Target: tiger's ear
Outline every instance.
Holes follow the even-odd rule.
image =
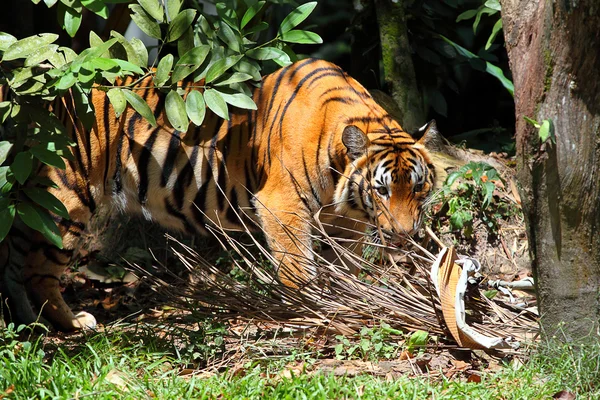
[[[443,151],[444,145],[444,140],[441,135],[439,131],[435,120],[432,120],[416,131],[415,136],[421,135],[420,139],[418,139],[417,144],[419,144],[430,151]]]
[[[342,136],[342,141],[347,149],[347,153],[350,159],[353,161],[357,159],[361,156],[365,154],[367,149],[369,145],[369,140],[366,134],[359,128],[353,125],[345,126]]]

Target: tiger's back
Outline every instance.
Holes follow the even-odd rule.
[[[165,95],[150,88],[150,80],[139,82],[137,92],[149,103],[158,124],[154,127],[129,107],[117,120],[104,92],[96,91],[92,99],[96,112],[96,122],[91,132],[86,132],[70,106],[58,107],[55,112],[68,128],[76,145],[65,170],[44,167],[39,171],[60,185],[50,190],[69,210],[70,220],[56,217],[63,239],[64,249],[58,249],[37,235],[33,241],[18,227],[12,230],[10,242],[11,257],[3,277],[5,290],[12,299],[19,320],[29,323],[34,315],[18,297],[24,285],[35,305],[46,304],[43,315],[58,329],[69,330],[96,324],[87,312],[75,317],[60,295],[57,279],[71,260],[90,219],[100,204],[113,203],[123,212],[140,213],[168,228],[190,232],[203,232],[207,223],[216,223],[231,230],[244,226],[262,229],[279,267],[280,280],[285,284],[297,287],[315,275],[310,234],[315,213],[324,208],[334,236],[348,236],[350,231],[364,231],[368,225],[375,225],[390,233],[412,233],[420,221],[422,206],[433,185],[433,167],[424,147],[425,137],[418,143],[374,102],[366,90],[338,67],[325,61],[309,59],[294,64],[265,77],[253,95],[258,110],[232,109],[228,122],[209,112],[202,125],[181,133],[171,127],[164,112]],[[22,272],[22,281],[16,278]]]

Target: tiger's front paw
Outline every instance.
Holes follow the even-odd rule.
[[[72,321],[74,329],[84,329],[82,330],[90,329],[94,329],[98,323],[95,318],[92,314],[82,311],[75,315],[75,317]]]

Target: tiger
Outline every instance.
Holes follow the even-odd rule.
[[[218,224],[225,229],[239,229],[244,226],[263,231],[274,261],[281,284],[297,289],[317,274],[312,247],[313,222],[316,215],[333,237],[360,239],[368,226],[374,226],[385,235],[411,235],[421,226],[423,208],[433,189],[435,170],[426,143],[438,134],[434,121],[425,126],[420,139],[416,140],[374,100],[366,89],[338,66],[326,61],[309,58],[294,63],[265,76],[252,93],[257,110],[230,108],[228,120],[220,118],[208,109],[203,123],[182,133],[173,128],[166,117],[164,92],[152,87],[152,76],[135,83],[135,90],[148,103],[157,121],[154,127],[132,108],[128,108],[117,118],[105,92],[93,91],[90,100],[95,110],[95,122],[91,130],[86,130],[67,100],[53,111],[66,127],[73,142],[72,159],[65,158],[66,168],[62,169],[41,165],[37,174],[48,178],[58,185],[46,189],[64,203],[71,219],[53,216],[62,236],[63,248],[59,249],[38,233],[16,224],[3,244],[2,255],[6,261],[0,275],[2,295],[8,297],[11,318],[27,325],[38,319],[32,304],[56,330],[69,331],[96,327],[96,319],[87,312],[74,313],[61,296],[59,279],[73,259],[91,218],[100,205],[108,204],[127,214],[140,214],[168,229],[193,234],[206,232],[207,224]],[[132,84],[134,77],[126,77],[121,84]]]

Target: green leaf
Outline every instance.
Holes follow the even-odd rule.
[[[124,111],[126,107],[126,99],[121,88],[110,88],[107,93],[108,98],[114,109],[116,118],[119,118]]]
[[[210,83],[222,75],[226,71],[230,68],[234,66],[244,55],[234,55],[236,56],[231,56],[221,59],[217,61],[208,69],[205,80],[206,83]]]
[[[57,51],[59,46],[55,44],[49,44],[44,46],[43,46],[38,49],[33,53],[28,56],[24,64],[26,67],[33,66],[37,65],[44,61],[49,59],[49,57]]]
[[[166,99],[165,108],[168,120],[175,129],[181,132],[186,132],[188,128],[189,124],[189,120],[186,111],[186,106],[181,96],[177,92],[176,90],[172,90],[167,94]]]
[[[0,102],[0,124],[3,124],[11,113],[12,109],[12,103],[9,101],[2,101],[4,102]]]
[[[31,200],[57,215],[62,217],[66,219],[70,219],[69,213],[63,203],[59,200],[52,194],[46,190],[41,188],[27,188],[22,190]]]
[[[498,12],[497,10],[494,10],[484,6],[482,6],[478,11],[475,20],[473,24],[473,32],[475,35],[482,16],[485,14],[492,15]]]
[[[2,242],[5,238],[9,232],[14,220],[15,212],[15,206],[12,204],[6,205],[0,208],[0,242]]]
[[[130,39],[130,43],[137,55],[140,61],[140,65],[144,67],[148,65],[148,51],[144,43],[137,37],[133,37]],[[142,71],[138,67],[132,64],[132,68],[133,67],[137,68],[137,70]],[[139,74],[144,73],[143,72],[135,72]],[[120,61],[124,62],[123,60]]]
[[[248,9],[243,16],[242,19],[240,26],[243,29],[254,17],[262,8],[265,4],[267,2],[263,1],[259,1],[249,8]]]
[[[323,43],[322,38],[317,34],[312,32],[301,30],[292,30],[287,32],[280,35],[280,39],[285,42],[291,43],[306,44],[318,44]]]
[[[69,36],[74,37],[78,30],[81,24],[81,13],[74,9],[65,5],[61,2],[59,3],[57,12],[59,23],[62,27],[69,35]]]
[[[227,103],[239,108],[245,109],[256,110],[257,107],[253,100],[248,96],[242,93],[226,94],[227,93],[218,92],[225,101]]]
[[[58,39],[58,34],[45,33],[25,38],[11,44],[5,52],[1,60],[5,61],[14,60],[20,58],[25,58],[36,51],[41,47],[54,42]],[[8,41],[10,41],[9,37]]]
[[[0,144],[0,165],[2,165],[6,160],[9,154],[12,147],[13,147],[13,143],[12,143],[8,141],[1,141]]]
[[[487,0],[484,5],[487,7],[497,11],[501,11],[501,5],[499,0]]]
[[[206,111],[206,107],[204,99],[201,93],[197,90],[193,90],[187,94],[185,105],[186,105],[186,111],[189,118],[196,126],[200,126],[204,120]]]
[[[48,8],[50,8],[55,5],[58,0],[44,0],[44,2]]]
[[[509,92],[514,97],[514,86],[511,80],[506,78],[502,70],[498,67],[486,61],[485,63],[486,67],[486,72],[498,79],[502,84]],[[455,48],[459,54],[469,59],[480,59],[478,56],[461,46],[449,39],[442,35],[439,35],[440,38]]]
[[[246,51],[246,55],[254,59],[259,60],[269,60],[288,55],[280,49],[273,47],[265,47],[261,48],[257,48]]]
[[[77,118],[82,122],[86,130],[91,131],[93,126],[96,121],[94,109],[93,104],[90,102],[89,93],[87,93],[78,85],[74,85],[72,93],[75,104]]]
[[[305,20],[312,11],[313,11],[317,4],[317,2],[312,2],[306,3],[298,7],[289,14],[282,22],[279,29],[279,34],[285,33],[289,31],[298,25]]]
[[[156,120],[150,108],[146,102],[137,94],[128,89],[123,89],[123,93],[128,103],[142,116],[154,127],[157,125]]]
[[[118,63],[115,60],[107,58],[98,57],[90,60],[90,63],[94,69],[96,69],[104,71],[117,70],[120,68]]]
[[[77,79],[72,72],[69,72],[59,78],[59,80],[55,83],[55,87],[60,90],[64,90],[68,89],[74,85],[77,81]]]
[[[534,126],[535,128],[540,129],[541,127],[541,126],[537,121],[526,116],[523,116],[524,120]]]
[[[84,7],[98,15],[104,19],[107,19],[108,17],[109,12],[108,8],[105,3],[101,0],[80,0],[81,3]]]
[[[485,208],[491,203],[493,197],[493,193],[495,189],[495,184],[490,181],[486,181],[483,186],[484,190],[483,189],[484,195],[484,199],[482,203],[482,207]]]
[[[502,23],[502,19],[499,19],[495,24],[485,46],[485,50],[488,50],[491,46],[496,37],[502,28],[503,27]]]
[[[143,7],[146,12],[156,20],[162,22],[164,18],[164,10],[162,6],[158,0],[138,0],[138,3]]]
[[[468,10],[462,13],[456,18],[456,22],[458,22],[462,20],[467,20],[472,18],[476,16],[479,10],[477,9],[471,9],[473,10]]]
[[[4,32],[0,32],[0,51],[6,51],[10,46],[18,40],[15,37],[10,34]]]
[[[158,64],[156,72],[154,79],[155,85],[159,86],[163,86],[169,79],[169,75],[173,66],[174,58],[172,54],[168,54],[162,58]]]
[[[158,39],[162,38],[161,30],[159,24],[147,13],[140,7],[136,5],[130,5],[130,7],[133,11],[131,18],[140,29],[149,36]]]
[[[541,125],[539,129],[539,137],[542,143],[546,142],[551,136],[551,125],[550,120],[544,120]]]
[[[51,143],[43,143],[29,149],[30,153],[43,163],[57,168],[64,169],[65,165],[64,161],[61,156],[57,154],[55,149]]]
[[[258,32],[264,31],[265,30],[269,28],[269,24],[268,23],[264,21],[260,21],[260,22],[249,29],[244,31],[244,37],[252,35]]]
[[[235,10],[224,3],[216,3],[216,10],[220,20],[224,22],[234,30],[239,31],[237,16]]]
[[[215,86],[219,86],[230,85],[228,84],[243,82],[252,79],[252,76],[248,74],[240,72],[234,72],[230,77],[220,82],[216,83],[214,83]]]
[[[111,31],[111,36],[115,37],[120,44],[122,45],[126,52],[128,61],[133,64],[140,67],[145,67],[148,66],[142,62],[144,61],[140,59],[136,51],[133,47],[125,37],[119,33],[115,31]],[[115,61],[119,63],[121,60],[115,59]],[[140,74],[144,72],[139,72]]]
[[[239,72],[244,73],[251,75],[253,80],[260,81],[261,79],[260,67],[256,61],[247,59],[243,59],[234,66],[234,69]]]
[[[44,237],[57,247],[62,249],[62,239],[58,228],[46,210],[40,209],[26,202],[20,202],[17,207],[17,212],[21,220],[30,227],[42,233]]]
[[[172,75],[172,82],[177,82],[183,79],[190,74],[200,67],[206,58],[208,54],[210,47],[206,45],[202,45],[194,48],[187,52],[177,63]]]
[[[226,103],[223,98],[219,92],[213,89],[207,89],[204,93],[204,99],[208,108],[214,112],[218,116],[226,120],[229,120],[228,108]]]
[[[33,158],[32,154],[28,151],[23,151],[25,152],[20,152],[16,155],[14,160],[10,167],[11,172],[14,174],[15,178],[20,184],[24,184],[27,179],[31,173],[33,166]]]
[[[177,52],[180,57],[186,54],[190,50],[195,47],[194,32],[193,27],[189,27],[184,33],[177,41]]]
[[[219,29],[217,32],[217,36],[232,50],[236,52],[240,52],[241,44],[241,38],[238,34],[233,31],[231,27],[224,22],[219,20],[218,25]]]
[[[176,16],[177,16],[181,8],[183,1],[184,0],[167,0],[167,10],[169,18],[172,19]]]
[[[181,12],[173,19],[169,25],[167,37],[167,42],[172,42],[178,39],[191,25],[196,15],[196,10],[186,9]]]
[[[142,69],[137,65],[131,62],[123,60],[118,59],[114,59],[114,60],[121,69],[132,72],[136,74],[142,75],[144,73]]]
[[[419,330],[412,333],[408,341],[408,345],[409,351],[411,351],[416,347],[421,347],[426,346],[427,343],[429,339],[429,333],[425,331],[421,330]]]

